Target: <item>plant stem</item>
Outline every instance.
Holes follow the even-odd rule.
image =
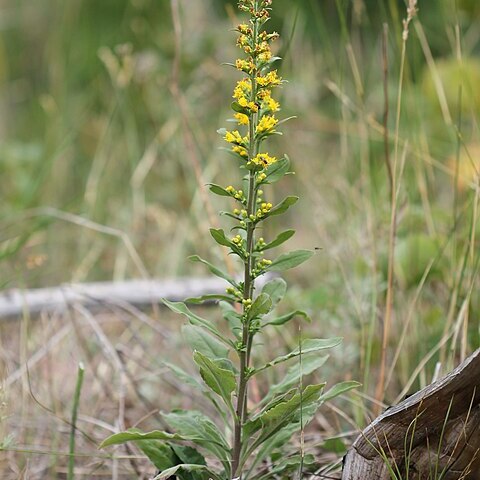
[[[248,391],[248,380],[247,371],[250,364],[250,357],[253,340],[253,335],[250,331],[250,324],[246,318],[246,310],[244,307],[244,317],[242,337],[242,348],[240,352],[240,375],[237,399],[236,415],[234,429],[234,440],[232,458],[232,478],[241,478],[241,474],[237,471],[241,468],[240,459],[243,444],[242,439],[242,428],[246,418]],[[250,220],[250,216],[255,214],[257,196],[256,177],[254,171],[249,171],[248,184],[247,213],[247,219],[246,258],[244,264],[244,300],[252,299],[254,291],[254,279],[252,273],[254,265],[253,253],[254,247],[254,239],[255,223]],[[250,118],[249,125],[249,135],[250,141],[249,156],[249,160],[253,159],[257,153],[258,146],[255,140],[255,135],[257,120],[257,115],[253,114]],[[251,94],[253,101],[256,97],[257,84],[255,72],[250,76],[251,80],[252,90]],[[254,25],[254,42],[256,43],[258,31],[256,22]]]
[[[74,480],[75,446],[75,439],[76,423],[77,419],[80,396],[83,382],[84,374],[84,367],[82,363],[79,363],[78,368],[77,380],[76,385],[73,402],[72,411],[71,427],[69,443],[69,455],[68,469],[67,480]]]
[[[242,442],[241,433],[243,424],[245,420],[247,407],[248,380],[247,371],[249,366],[252,341],[253,335],[250,331],[250,324],[244,315],[243,331],[242,334],[242,348],[240,352],[240,374],[234,430],[234,436],[232,472],[233,478],[239,477],[238,470],[240,466],[240,456],[242,448]],[[252,222],[247,223],[247,239],[246,246],[247,254],[245,262],[244,281],[244,299],[252,299],[254,288],[254,278],[252,277],[254,237],[255,224]],[[255,173],[249,172],[249,183],[247,207],[248,218],[255,213],[256,198],[257,196],[255,185]],[[256,149],[254,145],[250,152],[252,156]],[[252,120],[250,131],[254,130],[252,127],[254,122]]]

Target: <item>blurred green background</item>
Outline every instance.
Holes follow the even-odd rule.
[[[210,181],[229,184],[239,180],[236,165],[220,149],[223,140],[215,133],[230,115],[231,91],[239,73],[221,64],[237,57],[233,28],[238,20],[234,2],[215,0],[178,0],[177,34],[172,16],[172,2],[165,0],[4,0],[0,8],[0,192],[0,283],[5,288],[50,286],[64,282],[121,279],[149,275],[157,278],[203,274],[184,259],[193,252],[220,262],[222,258],[207,233],[211,223],[206,211],[222,209],[216,198],[205,199],[201,186]],[[320,248],[314,260],[305,268],[287,274],[292,286],[289,303],[307,307],[318,321],[311,327],[324,336],[340,334],[347,337],[342,355],[347,365],[357,359],[367,382],[369,366],[378,356],[385,288],[390,202],[383,143],[384,83],[382,60],[382,24],[388,24],[389,143],[393,162],[396,112],[405,2],[392,0],[276,0],[271,26],[282,34],[276,46],[283,59],[279,69],[288,82],[282,90],[282,115],[299,117],[284,127],[284,135],[269,146],[272,153],[289,153],[296,173],[271,194],[278,199],[286,192],[302,196],[294,212],[280,220],[283,226],[294,226],[299,232],[288,246],[299,248]],[[480,3],[475,0],[419,2],[419,17],[411,24],[407,47],[398,140],[399,190],[399,219],[396,255],[395,347],[401,338],[402,354],[397,364],[397,381],[404,386],[416,364],[448,333],[452,353],[471,350],[479,345],[478,250],[478,196],[480,84]],[[132,259],[119,233],[127,234],[144,264],[144,272]]]

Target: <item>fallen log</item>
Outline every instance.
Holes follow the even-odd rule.
[[[213,277],[205,278],[188,278],[157,280],[132,280],[120,282],[103,282],[83,284],[65,284],[57,287],[36,289],[11,289],[0,293],[0,318],[17,317],[27,311],[31,314],[37,314],[43,311],[65,311],[70,305],[79,304],[89,307],[100,307],[107,305],[129,304],[141,308],[147,308],[159,303],[163,297],[171,301],[182,301],[186,298],[200,296],[208,294],[223,294],[228,284],[223,279]],[[270,276],[265,276],[258,283],[259,288]]]
[[[479,349],[448,375],[409,397],[399,404],[387,410],[364,430],[350,448],[344,460],[342,480],[439,480],[480,480],[480,349]]]

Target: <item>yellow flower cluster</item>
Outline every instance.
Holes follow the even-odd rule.
[[[248,137],[242,137],[240,133],[236,130],[232,131],[227,131],[224,138],[228,143],[232,143],[240,145],[245,145],[248,141]]]
[[[258,31],[258,26],[264,24],[269,18],[269,8],[272,0],[239,0],[240,9],[250,13],[251,18],[250,22],[238,25],[236,29],[238,33],[237,44],[246,54],[245,58],[236,59],[235,67],[246,74],[244,78],[238,81],[233,92],[234,104],[234,118],[240,127],[245,127],[254,134],[254,138],[244,137],[236,130],[225,133],[225,140],[232,144],[232,151],[246,160],[248,166],[253,167],[257,174],[256,182],[262,182],[265,178],[262,171],[278,160],[267,153],[257,153],[261,141],[267,136],[275,132],[278,121],[274,113],[280,110],[280,104],[272,96],[272,89],[280,85],[282,81],[275,69],[270,71],[269,64],[273,57],[270,43],[278,38],[278,33],[274,32]],[[256,153],[250,157],[252,150]]]
[[[277,125],[278,121],[273,115],[264,115],[261,119],[256,128],[256,133],[264,133],[273,132],[276,125]]]
[[[260,167],[265,168],[274,163],[278,160],[276,159],[278,158],[270,156],[268,153],[258,153],[251,161],[252,163],[257,166],[262,166]]]
[[[258,85],[262,87],[272,87],[280,85],[282,82],[282,80],[278,75],[276,70],[272,70],[274,71],[269,72],[264,76],[258,76],[256,80],[257,80]]]
[[[246,59],[237,59],[235,64],[237,69],[244,72],[248,74],[252,74],[256,69],[255,63],[250,59],[244,60]]]
[[[234,114],[235,119],[237,119],[239,125],[248,125],[249,123],[249,117],[245,114],[239,113],[235,113],[237,114]]]

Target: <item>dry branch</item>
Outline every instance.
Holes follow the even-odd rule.
[[[79,304],[89,307],[99,307],[107,305],[129,304],[145,308],[159,303],[161,298],[165,298],[171,301],[181,301],[188,297],[193,297],[215,293],[220,294],[225,292],[226,282],[221,279],[214,278],[187,278],[167,280],[133,280],[121,282],[107,282],[84,284],[66,284],[58,287],[26,290],[16,289],[8,290],[0,294],[0,318],[16,317],[27,311],[31,314],[37,314],[43,311],[62,311],[74,304]]]
[[[342,480],[389,480],[393,478],[415,480],[424,480],[442,478],[442,480],[480,480],[480,348],[475,353],[444,378],[430,385],[406,399],[396,406],[389,409],[366,428],[356,440],[346,455]],[[397,476],[392,477],[388,471],[387,462]]]

